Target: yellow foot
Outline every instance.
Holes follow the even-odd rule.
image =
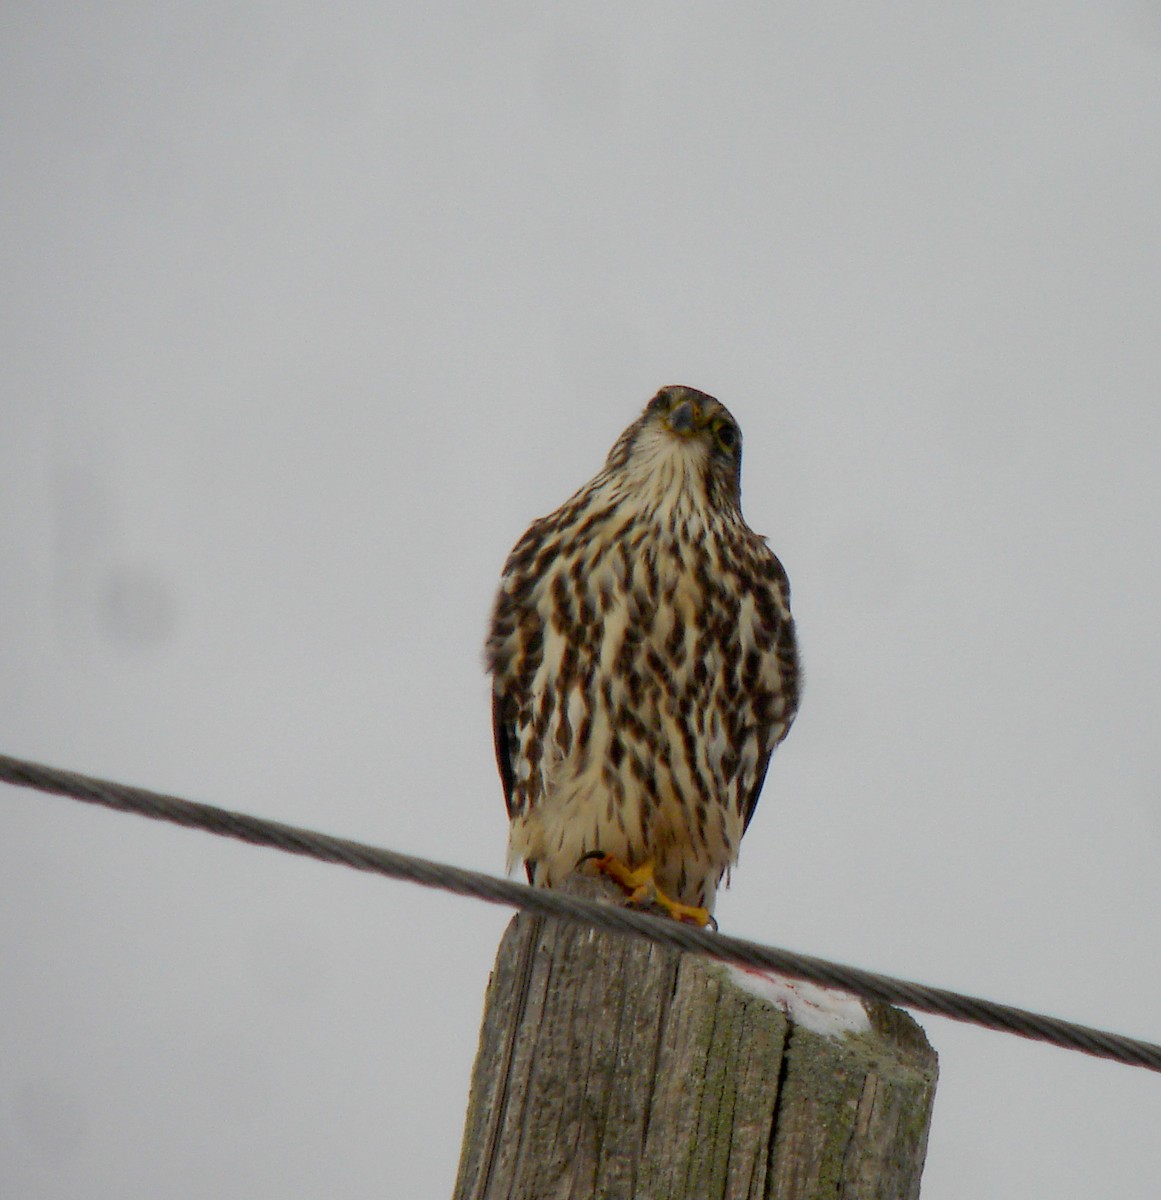
[[[627,893],[627,901],[630,905],[643,907],[655,905],[661,908],[673,919],[690,923],[703,927],[712,925],[716,929],[716,922],[706,908],[687,905],[674,900],[661,890],[655,879],[653,862],[647,862],[636,868],[630,868],[614,856],[597,852],[586,857],[598,871],[617,882]]]

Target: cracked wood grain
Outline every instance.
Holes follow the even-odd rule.
[[[736,986],[723,968],[706,960],[635,939],[523,914],[514,918],[504,936],[490,980],[468,1107],[455,1200],[816,1200],[907,1200],[918,1195],[937,1074],[936,1057],[918,1026],[900,1010],[871,1005],[872,1031],[844,1038],[827,1038],[790,1023],[778,1008]],[[576,879],[565,885],[583,895],[608,897],[615,889],[606,880]]]

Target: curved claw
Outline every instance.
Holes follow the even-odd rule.
[[[598,851],[592,851],[583,856],[580,862],[592,861],[599,872],[614,880],[626,891],[628,904],[636,906],[656,905],[661,908],[673,919],[697,925],[701,927],[712,926],[716,932],[718,927],[716,921],[706,908],[688,905],[672,899],[657,884],[654,874],[654,865],[650,860],[636,868],[630,868],[614,856]]]

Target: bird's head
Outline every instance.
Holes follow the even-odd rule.
[[[663,387],[651,400],[638,420],[624,432],[609,455],[608,468],[627,472],[655,486],[701,489],[708,503],[740,505],[740,480],[742,437],[739,426],[725,406],[708,394],[683,385]]]

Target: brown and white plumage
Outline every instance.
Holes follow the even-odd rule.
[[[740,507],[741,434],[734,419],[716,399],[688,387],[663,388],[617,441],[600,473],[553,513],[534,522],[507,559],[485,650],[493,682],[496,751],[511,823],[510,860],[524,859],[531,882],[549,887],[563,881],[586,853],[601,850],[631,867],[653,863],[657,884],[674,899],[709,910],[756,806],[771,754],[788,730],[798,705],[798,665],[787,578],[777,558],[744,521]]]

